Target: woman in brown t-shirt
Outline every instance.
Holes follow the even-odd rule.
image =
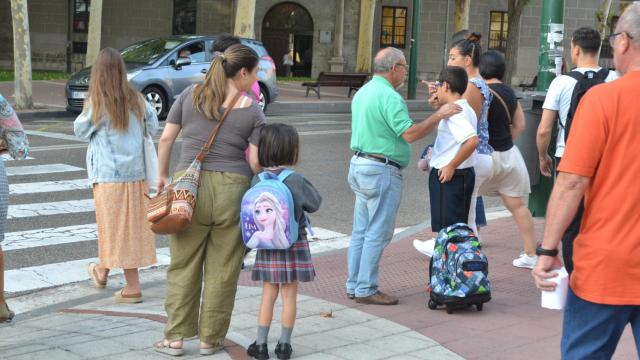
[[[234,45],[216,57],[203,82],[186,89],[172,106],[159,145],[159,191],[168,184],[171,149],[179,133],[182,132],[181,153],[175,176],[179,176],[194,159],[227,107],[234,106],[220,129],[215,142],[203,162],[195,210],[190,227],[183,232],[170,236],[171,263],[167,272],[167,289],[165,307],[168,317],[163,340],[153,344],[156,351],[175,356],[183,354],[183,339],[198,335],[200,339],[200,355],[210,355],[221,348],[229,326],[244,250],[239,223],[241,198],[249,186],[251,176],[260,170],[257,159],[257,147],[260,131],[264,123],[264,116],[256,104],[244,95],[233,106],[231,101],[238,92],[246,92],[257,79],[258,57],[250,48],[243,45]],[[248,163],[244,153],[248,145],[250,154]]]

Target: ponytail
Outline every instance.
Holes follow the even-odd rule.
[[[458,49],[461,55],[471,57],[473,66],[478,68],[480,61],[482,50],[480,41],[481,41],[482,34],[470,31],[464,39],[456,41],[453,45],[454,48]]]

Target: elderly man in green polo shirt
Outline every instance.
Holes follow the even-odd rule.
[[[384,293],[378,290],[379,262],[384,248],[391,240],[395,226],[395,221],[402,194],[402,169],[409,164],[411,152],[410,143],[423,138],[437,127],[440,120],[448,118],[462,110],[457,104],[448,104],[442,107],[434,114],[419,123],[414,123],[410,118],[405,100],[396,90],[404,83],[407,70],[407,62],[401,50],[389,47],[379,51],[374,60],[374,77],[358,91],[352,102],[352,129],[351,148],[354,152],[350,165],[348,181],[356,197],[354,212],[352,237],[348,253],[348,278],[346,284],[346,292],[348,297],[364,304],[396,305],[399,298]]]

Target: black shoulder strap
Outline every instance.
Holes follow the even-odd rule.
[[[574,70],[567,73],[567,76],[569,76],[578,81],[584,77],[584,74],[578,71]]]
[[[603,81],[609,76],[610,70],[607,68],[601,68],[597,73],[597,77],[603,80]]]

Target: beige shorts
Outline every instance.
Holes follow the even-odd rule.
[[[493,151],[492,156],[493,163],[491,175],[484,181],[479,190],[479,195],[497,196],[499,194],[505,195],[511,197],[526,197],[530,192],[530,180],[524,160],[518,148],[514,145],[511,149],[503,152]]]

